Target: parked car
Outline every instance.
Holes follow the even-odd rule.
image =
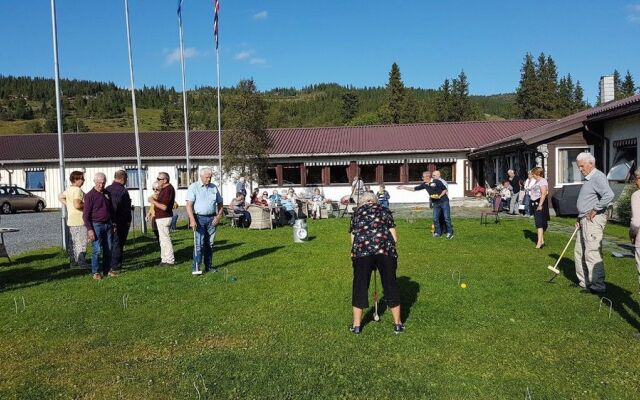
[[[32,193],[22,188],[16,186],[0,185],[0,212],[4,214],[14,213],[18,211],[29,210],[39,212],[43,211],[46,206],[46,202],[43,198]]]

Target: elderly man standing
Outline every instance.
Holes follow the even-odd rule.
[[[247,193],[246,186],[245,177],[241,176],[239,179],[239,180],[236,185],[236,193],[242,193],[242,195],[246,198]]]
[[[126,186],[128,178],[126,171],[122,170],[117,170],[114,175],[114,180],[112,184],[105,189],[111,194],[113,234],[111,260],[111,272],[114,273],[121,268],[122,264],[124,246],[127,238],[131,223],[132,218],[131,209],[131,200]]]
[[[604,173],[595,168],[595,159],[592,154],[584,152],[577,155],[577,165],[585,180],[580,190],[577,201],[578,217],[576,224],[577,234],[574,254],[576,274],[579,281],[579,286],[583,288],[583,292],[602,293],[606,292],[604,265],[602,255],[602,246],[603,234],[607,219],[605,213],[608,206],[614,198],[614,194],[609,185]]]
[[[159,172],[157,179],[160,189],[157,197],[151,196],[147,199],[154,207],[156,225],[157,225],[160,244],[161,256],[161,261],[159,266],[173,266],[175,262],[174,253],[170,235],[170,229],[173,213],[173,207],[175,200],[175,191],[173,187],[169,182],[169,175],[165,172]]]
[[[203,168],[200,172],[200,181],[192,183],[188,189],[186,207],[189,220],[189,224],[194,233],[194,257],[192,265],[192,275],[199,275],[202,273],[198,267],[203,260],[205,267],[205,272],[209,271],[214,272],[218,271],[213,267],[212,260],[213,246],[217,227],[223,214],[223,201],[220,192],[215,184],[211,183],[213,173],[210,168]]]
[[[70,267],[79,267],[84,268],[88,267],[85,258],[87,242],[87,231],[83,221],[84,193],[81,188],[85,180],[83,171],[72,171],[69,178],[71,184],[64,192],[59,195],[59,201],[67,207],[68,214],[67,223],[70,232],[69,239],[68,250],[70,258]]]
[[[410,191],[414,191],[425,190],[429,193],[431,201],[433,204],[433,223],[435,226],[435,231],[433,236],[437,238],[442,236],[442,228],[440,224],[441,215],[445,222],[445,228],[447,232],[446,236],[449,240],[453,238],[453,228],[451,220],[449,200],[447,194],[447,189],[440,179],[432,179],[431,172],[426,171],[422,173],[423,183],[415,187],[409,186],[398,186],[398,189]]]
[[[99,172],[94,175],[94,187],[84,196],[83,218],[84,224],[87,230],[88,241],[92,242],[92,261],[91,266],[94,280],[100,280],[105,275],[114,276],[114,272],[110,271],[111,259],[112,232],[111,215],[111,208],[110,193],[105,190],[106,177],[104,173]],[[100,255],[102,255],[102,274],[100,273],[99,262]]]
[[[519,178],[513,169],[509,169],[507,172],[509,182],[512,187],[512,195],[510,201],[509,214],[514,215],[518,215],[519,211],[518,205],[519,193],[521,189],[521,186]]]

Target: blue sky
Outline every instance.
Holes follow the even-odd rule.
[[[301,87],[312,83],[333,82],[361,87],[385,85],[392,62],[398,62],[406,86],[437,88],[445,78],[455,77],[463,68],[469,77],[471,94],[488,94],[513,91],[517,87],[522,60],[526,52],[551,54],[557,63],[560,75],[570,72],[575,80],[580,80],[590,103],[595,102],[598,78],[618,68],[623,74],[628,68],[640,83],[640,0],[520,1],[350,0],[332,1],[280,0],[221,0],[220,31],[221,80],[224,86],[235,85],[240,79],[253,77],[261,91],[275,87]],[[60,69],[62,77],[116,82],[120,87],[129,85],[123,0],[57,0]],[[175,54],[179,44],[175,0],[130,0],[130,9],[136,86],[161,84],[180,88],[180,64]],[[50,4],[47,0],[2,0],[3,11],[0,15],[0,74],[53,77]],[[216,85],[215,52],[212,35],[213,8],[211,0],[184,0],[183,7],[188,86]]]

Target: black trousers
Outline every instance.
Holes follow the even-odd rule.
[[[129,227],[123,224],[118,226],[112,237],[111,269],[114,270],[120,269],[123,259],[123,255],[124,247],[129,231]]]
[[[379,271],[386,301],[390,308],[400,305],[400,299],[399,290],[396,277],[397,263],[397,258],[385,255],[374,255],[370,256],[353,258],[352,263],[354,272],[352,290],[352,306],[363,309],[369,307],[368,298],[368,290],[370,285],[371,273],[376,269]]]

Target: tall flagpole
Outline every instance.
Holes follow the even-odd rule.
[[[220,69],[219,56],[218,33],[218,24],[219,4],[219,0],[214,0],[215,4],[214,27],[214,34],[216,50],[216,57],[217,79],[217,99],[218,133],[218,148],[219,152],[218,156],[219,160],[220,185],[219,189],[222,196],[223,190],[223,182],[222,159],[222,152],[221,129],[221,112],[220,89]]]
[[[187,94],[185,72],[184,47],[183,40],[183,30],[181,10],[182,2],[184,0],[179,0],[177,15],[178,14],[179,29],[180,51],[182,78],[183,100],[184,127],[185,133],[185,150],[186,156],[187,178],[187,184],[191,184],[191,170],[190,155],[189,132],[188,119],[187,98]]]
[[[61,192],[65,190],[65,176],[64,153],[61,100],[60,94],[58,53],[57,40],[57,34],[56,13],[55,0],[51,0],[52,35],[53,39],[54,66],[55,84],[56,107],[57,119],[58,141],[59,163],[59,175]],[[62,205],[61,210],[62,247],[66,252],[67,248],[67,237],[66,224],[65,222],[67,214],[66,206]]]
[[[141,157],[138,126],[134,79],[130,29],[129,18],[129,11],[128,0],[124,0],[126,25],[128,52],[131,91],[135,141],[136,147],[136,152],[138,175],[138,186],[141,215],[140,213],[141,229],[143,234],[146,234],[145,214],[144,205],[144,186],[146,179],[143,175],[141,161]]]

